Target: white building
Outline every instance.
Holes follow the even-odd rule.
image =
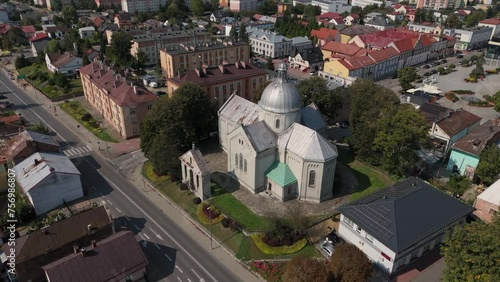
[[[95,28],[92,26],[88,26],[90,27],[85,27],[78,29],[79,34],[82,39],[87,39],[85,38],[93,37],[95,33]]]
[[[312,41],[304,37],[295,37],[291,39],[285,37],[276,33],[266,30],[258,29],[247,27],[246,30],[249,35],[251,50],[256,54],[258,54],[273,58],[283,57],[287,57],[295,53],[295,49],[301,51],[307,49],[312,48]]]
[[[486,19],[478,23],[478,26],[483,27],[490,27],[494,30],[492,30],[491,39],[494,35],[495,36],[500,33],[500,19],[492,18],[488,19]]]
[[[84,196],[79,171],[67,156],[61,154],[45,153],[35,153],[21,162],[13,168],[16,173],[16,179],[19,186],[34,208],[37,215],[44,214],[55,208]]]
[[[345,12],[350,12],[352,8],[352,6],[348,4],[348,1],[336,0],[312,0],[310,4],[314,6],[319,6],[321,9],[321,13],[334,12],[341,14]]]
[[[179,159],[181,160],[182,182],[187,184],[190,191],[194,193],[198,197],[203,200],[205,200],[211,197],[211,170],[208,165],[200,151],[193,144],[193,148],[182,155]]]
[[[456,225],[465,223],[466,217],[476,209],[431,186],[426,182],[418,178],[410,177],[391,186],[364,197],[338,209],[341,214],[338,233],[343,239],[361,249],[371,261],[390,274],[395,272],[440,245],[447,231],[451,231]]]
[[[294,84],[287,82],[287,67],[283,62],[278,69],[278,76],[264,91],[258,105],[233,94],[219,110],[219,137],[222,148],[228,153],[228,171],[231,176],[238,180],[240,184],[254,193],[268,191],[282,201],[295,198],[304,201],[318,203],[332,198],[335,172],[338,154],[336,148],[321,133],[326,133],[326,124],[317,108],[314,104],[304,108],[302,104],[302,100]]]
[[[351,5],[353,6],[357,6],[363,8],[369,5],[377,4],[379,7],[386,1],[384,0],[352,0]]]
[[[58,52],[54,53],[46,53],[45,56],[46,65],[49,71],[54,73],[56,72],[67,75],[73,75],[78,73],[78,71],[82,66],[82,58],[80,57],[74,56],[72,52],[65,52],[63,53]]]
[[[455,37],[457,41],[456,40],[455,49],[458,50],[471,50],[485,47],[488,43],[493,32],[493,28],[484,26],[475,26],[475,27],[460,29],[444,29],[444,34]]]
[[[232,11],[238,12],[241,11],[256,11],[257,9],[258,1],[256,0],[231,0],[229,3],[229,9]]]
[[[163,7],[168,4],[168,0],[121,0],[121,5],[122,11],[129,13],[144,12],[154,12],[159,11],[161,5]]]
[[[432,23],[421,24],[413,22],[409,22],[407,25],[407,26],[410,31],[414,31],[419,32],[433,34],[437,34],[441,33],[442,29],[439,25]]]

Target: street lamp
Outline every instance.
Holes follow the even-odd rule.
[[[210,236],[211,250],[213,250],[213,245],[212,228],[212,213],[211,206],[209,206],[206,208],[209,213],[210,229]]]

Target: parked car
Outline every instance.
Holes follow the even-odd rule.
[[[428,76],[432,75],[431,72],[427,72],[423,74],[424,77],[428,77]]]
[[[8,98],[4,95],[2,94],[1,94],[0,95],[0,100],[4,100]]]
[[[331,257],[333,253],[334,249],[334,245],[330,242],[329,241],[325,241],[325,242],[321,244],[321,250],[327,254],[329,258],[330,257]]]
[[[156,82],[151,82],[150,81],[149,86],[153,88],[157,88],[158,87],[158,83]]]
[[[461,59],[464,57],[462,54],[460,54],[456,56],[456,58]]]
[[[317,71],[311,71],[308,73],[312,76],[317,75]]]
[[[432,64],[432,66],[436,66],[440,65],[440,62],[438,61],[434,61]]]
[[[423,69],[427,69],[431,68],[431,65],[427,64],[423,66]]]
[[[158,96],[168,94],[166,92],[162,91],[157,91],[154,93]]]
[[[437,70],[433,69],[435,70],[431,70],[430,73],[432,74],[436,74],[437,72]]]
[[[448,60],[444,59],[442,61],[441,59],[441,64],[444,64],[448,62],[446,61]]]

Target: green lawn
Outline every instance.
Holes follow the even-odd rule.
[[[357,191],[351,195],[351,201],[353,201],[370,194],[382,188],[388,187],[389,185],[393,184],[393,180],[386,174],[373,167],[356,160],[352,154],[348,149],[344,148],[338,147],[339,155],[339,161],[348,166],[356,178],[358,183]]]
[[[71,78],[70,81],[70,87],[68,91],[65,91],[53,85],[46,85],[40,88],[41,91],[45,93],[48,97],[53,98],[63,95],[68,94],[75,94],[83,92],[82,84],[80,78]],[[46,73],[48,77],[52,77],[53,74],[44,66],[31,65],[17,70],[21,74],[26,74],[26,79],[30,81],[34,85],[38,87],[46,81],[42,81],[38,79],[29,79],[29,77],[34,75],[37,71],[38,72]]]
[[[105,130],[99,127],[93,127],[92,124],[96,122],[94,118],[91,118],[88,122],[82,121],[82,116],[86,114],[87,112],[79,102],[75,101],[66,102],[59,105],[61,109],[70,115],[76,120],[100,139],[110,142],[116,142],[116,140],[111,137]]]

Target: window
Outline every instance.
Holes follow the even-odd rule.
[[[239,166],[241,170],[243,167],[243,157],[241,153],[239,155]]]
[[[148,110],[150,110],[152,109],[152,105],[148,105],[147,109],[148,107]]]
[[[344,222],[348,225],[352,227],[353,227],[353,223],[349,218],[345,217],[344,217]]]
[[[184,165],[185,177],[187,177],[187,167],[188,166]]]
[[[356,231],[359,233],[361,233],[362,230],[360,226],[357,226]]]
[[[135,113],[135,109],[131,109],[130,111],[130,115],[135,115],[136,111]]]
[[[373,243],[373,236],[369,235],[371,234],[366,233],[365,238],[369,241]]]
[[[244,163],[244,171],[246,174],[247,170],[247,161],[245,158]]]
[[[275,125],[276,129],[279,129],[280,125],[280,121],[278,118],[275,122]]]
[[[315,171],[313,170],[311,170],[309,174],[309,177],[308,186],[314,188],[315,186]]]
[[[235,166],[237,169],[238,165],[238,154],[235,154]]]
[[[196,187],[199,188],[199,175],[197,175],[196,180]]]

